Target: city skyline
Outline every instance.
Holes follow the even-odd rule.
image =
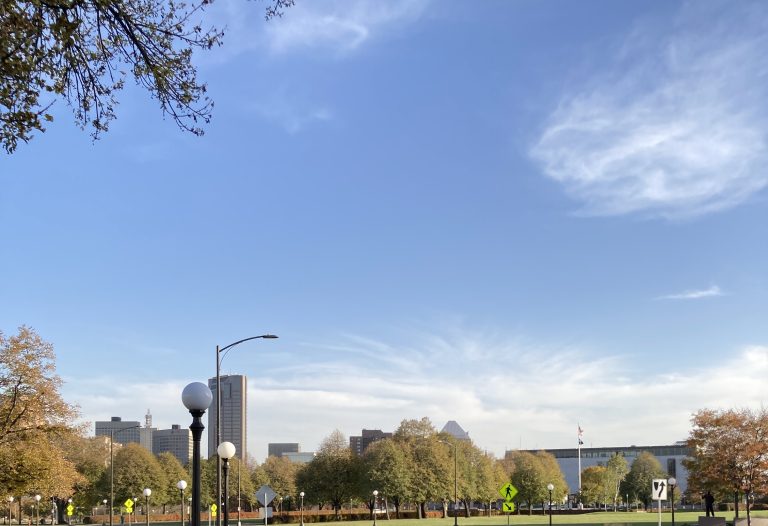
[[[216,107],[202,138],[180,132],[145,92],[127,81],[109,131],[96,142],[72,124],[71,110],[57,101],[47,131],[0,160],[0,328],[9,335],[25,323],[54,345],[65,400],[80,405],[83,421],[138,418],[150,407],[156,427],[188,426],[191,420],[179,398],[184,385],[215,376],[215,348],[264,333],[280,336],[237,345],[223,357],[221,373],[248,376],[248,449],[261,461],[270,442],[294,441],[311,451],[336,428],[349,437],[363,429],[395,430],[402,420],[428,416],[438,429],[450,419],[459,422],[477,444],[500,457],[507,448],[572,448],[580,424],[585,445],[672,444],[687,437],[692,414],[701,408],[760,407],[768,400],[768,242],[768,87],[760,75],[768,65],[768,4],[755,1],[500,1],[365,0],[298,1],[281,16],[265,23],[260,6],[241,0],[218,0],[208,6],[206,21],[228,27],[223,45],[193,57]]]

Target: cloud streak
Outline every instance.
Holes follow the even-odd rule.
[[[447,420],[458,420],[479,446],[500,456],[507,447],[572,447],[576,420],[591,431],[587,442],[596,446],[626,445],[634,443],[657,444],[684,439],[688,435],[690,414],[703,407],[760,406],[768,391],[763,380],[768,371],[768,346],[755,345],[724,355],[715,376],[708,370],[694,368],[661,374],[626,367],[627,356],[597,356],[581,348],[542,345],[522,339],[474,334],[470,331],[448,330],[431,334],[407,335],[408,347],[361,336],[340,337],[347,353],[332,353],[322,345],[300,350],[277,366],[246,368],[239,372],[249,375],[249,450],[260,460],[265,456],[268,442],[299,442],[304,450],[312,450],[336,427],[346,434],[358,434],[361,428],[395,429],[402,419],[428,416],[439,429]],[[165,384],[111,381],[68,383],[65,390],[66,399],[79,401],[90,420],[116,416],[139,421],[150,407],[157,426],[187,425],[189,416],[178,401],[183,382],[170,380]],[[415,360],[407,360],[413,350]]]
[[[718,286],[714,285],[706,289],[694,290],[690,290],[679,293],[661,296],[656,299],[669,300],[692,300],[723,296],[724,294]]]
[[[420,17],[427,5],[427,0],[399,0],[383,2],[376,0],[357,0],[353,1],[333,1],[297,3],[280,20],[275,20],[267,27],[266,34],[269,47],[274,53],[282,53],[300,49],[328,49],[341,53],[348,53],[358,48],[373,37],[383,32],[402,25],[412,23]]]
[[[590,215],[641,214],[671,218],[690,217],[727,209],[742,203],[768,186],[768,85],[763,81],[768,68],[768,40],[764,29],[768,18],[764,6],[757,4],[742,8],[726,8],[708,18],[694,11],[699,7],[688,4],[672,30],[665,32],[649,26],[639,27],[627,42],[608,73],[594,76],[591,81],[565,94],[529,152],[546,176],[562,184],[567,192],[583,204],[581,212]]]

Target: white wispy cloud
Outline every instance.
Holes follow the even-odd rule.
[[[314,124],[326,122],[333,120],[334,116],[332,111],[327,107],[320,106],[314,107],[296,100],[291,103],[285,98],[272,98],[269,102],[262,104],[252,105],[248,108],[266,120],[276,124],[289,134],[298,134]]]
[[[348,52],[357,48],[374,36],[378,34],[404,24],[410,24],[420,17],[427,5],[427,0],[396,0],[383,2],[376,0],[329,1],[320,2],[299,2],[287,11],[283,17],[270,23],[266,29],[268,44],[273,52],[285,52],[295,49],[327,48],[339,52]]]
[[[705,366],[677,370],[674,375],[627,368],[627,356],[598,356],[578,347],[543,345],[520,338],[506,338],[456,330],[409,336],[408,347],[367,337],[345,337],[343,354],[321,345],[298,350],[277,367],[245,366],[240,372],[249,376],[249,449],[260,461],[265,456],[267,442],[299,442],[304,450],[312,450],[336,427],[346,434],[358,434],[361,428],[394,430],[402,419],[428,416],[439,429],[447,420],[458,420],[479,446],[499,455],[510,447],[572,447],[576,420],[588,431],[587,444],[601,445],[654,444],[684,439],[690,429],[690,414],[701,408],[760,406],[768,393],[764,380],[768,370],[768,345],[754,345],[722,355],[716,376]],[[188,425],[190,418],[178,399],[184,382],[172,379],[162,385],[115,379],[85,380],[65,385],[65,396],[82,404],[83,415],[116,416],[139,421],[150,407],[156,426]],[[406,360],[413,350],[418,358],[412,362]]]
[[[565,94],[530,151],[546,175],[562,184],[570,194],[583,203],[583,214],[610,215],[637,213],[673,218],[688,217],[721,210],[740,204],[768,185],[768,84],[764,81],[768,66],[768,9],[765,4],[721,4],[719,12],[704,16],[697,10],[713,8],[690,2],[666,32],[648,24],[638,27],[623,45],[611,68]]]
[[[720,287],[713,285],[706,289],[690,290],[678,293],[660,296],[656,299],[671,300],[692,300],[699,299],[722,296],[724,294]]]

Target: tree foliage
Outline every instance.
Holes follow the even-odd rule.
[[[517,488],[518,492],[516,499],[520,502],[526,503],[530,514],[534,504],[544,502],[548,497],[546,487],[549,482],[547,479],[547,474],[544,467],[535,454],[525,451],[514,451],[509,458],[512,467],[511,480],[512,484]]]
[[[693,425],[687,443],[693,457],[682,462],[689,472],[689,490],[702,492],[709,490],[721,496],[729,495],[733,496],[737,518],[740,495],[768,491],[768,412],[764,409],[757,411],[746,409],[713,410],[705,409],[696,413],[691,420]]]
[[[343,434],[336,430],[323,440],[316,457],[298,472],[297,483],[307,494],[307,500],[318,504],[331,503],[338,518],[342,503],[347,502],[350,498],[359,494],[359,488],[361,477],[361,462],[351,451]]]
[[[64,447],[67,441],[80,434],[81,430],[71,425],[77,416],[77,408],[66,403],[58,393],[62,383],[55,370],[55,356],[52,345],[46,342],[29,327],[19,327],[18,334],[8,337],[0,331],[0,487],[10,494],[20,495],[35,492],[48,497],[69,497],[76,486],[84,482],[84,477],[78,474],[73,463],[66,458]]]
[[[648,452],[643,451],[639,454],[632,463],[630,469],[625,478],[624,482],[621,486],[621,492],[629,494],[632,501],[641,501],[646,509],[651,504],[652,497],[651,491],[653,479],[660,478],[666,478],[666,473],[655,456]]]
[[[91,127],[94,137],[107,130],[109,122],[115,117],[116,96],[129,76],[159,102],[163,114],[173,119],[179,127],[195,134],[203,134],[201,124],[209,121],[213,104],[207,95],[205,84],[198,80],[192,59],[194,50],[209,49],[222,43],[223,31],[203,23],[203,10],[212,0],[193,0],[189,3],[179,0],[0,0],[0,143],[8,153],[15,151],[19,141],[28,142],[37,131],[45,131],[45,123],[53,120],[50,108],[57,99],[62,99],[73,108],[76,122],[82,127]],[[271,0],[266,12],[267,18],[281,14],[281,9],[292,4],[294,0]]]

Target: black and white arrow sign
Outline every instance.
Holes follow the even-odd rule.
[[[667,484],[665,479],[653,479],[652,486],[652,496],[653,500],[659,500],[659,501],[667,499]]]

